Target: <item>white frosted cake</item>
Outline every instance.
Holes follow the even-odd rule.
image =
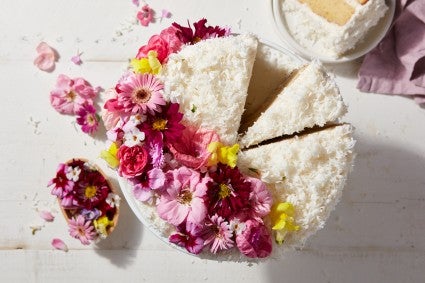
[[[282,0],[282,8],[289,32],[300,45],[310,50],[314,50],[318,53],[326,55],[333,58],[338,58],[348,51],[354,48],[358,42],[362,40],[370,29],[377,24],[380,19],[384,16],[388,9],[384,0]]]

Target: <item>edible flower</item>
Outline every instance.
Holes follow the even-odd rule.
[[[84,217],[81,215],[79,215],[75,218],[73,218],[69,220],[69,231],[71,236],[77,239],[79,239],[82,244],[86,245],[90,244],[90,242],[96,238],[96,232],[91,224],[91,221],[86,221]]]
[[[100,237],[102,238],[106,238],[108,234],[107,229],[109,227],[114,225],[113,221],[109,220],[107,216],[103,216],[93,221],[95,229],[96,229],[97,233],[99,233]]]
[[[239,144],[235,144],[232,146],[223,146],[225,145],[219,142],[211,142],[208,146],[208,150],[211,154],[208,165],[210,166],[215,165],[218,163],[226,164],[232,168],[236,167],[237,161],[237,154],[239,150]]]
[[[152,51],[149,51],[146,58],[137,59],[137,58],[132,59],[130,63],[135,73],[141,73],[139,74],[150,73],[155,75],[157,74],[161,71],[162,67],[162,66],[158,58],[158,54],[156,51],[150,50]]]
[[[272,222],[272,230],[276,231],[275,239],[278,244],[282,244],[287,233],[294,231],[298,231],[300,227],[295,225],[293,216],[294,214],[294,208],[292,204],[288,202],[283,202],[285,203],[280,203],[276,204],[272,207],[270,215]]]
[[[151,21],[152,23],[153,18],[153,14],[154,12],[147,4],[142,7],[142,8],[137,14],[137,18],[142,26],[148,26]]]
[[[100,156],[100,157],[106,161],[111,168],[117,168],[119,164],[119,161],[117,156],[118,150],[117,144],[114,141],[107,150],[102,150]]]

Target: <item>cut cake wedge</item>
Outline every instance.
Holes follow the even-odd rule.
[[[180,112],[184,113],[185,121],[204,128],[216,131],[219,135],[222,142],[230,145],[237,141],[239,126],[244,107],[258,44],[257,38],[247,33],[242,35],[211,39],[199,42],[195,45],[185,46],[178,54],[171,54],[161,74],[161,79],[164,83],[164,99],[180,104]]]

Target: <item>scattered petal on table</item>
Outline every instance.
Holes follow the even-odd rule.
[[[77,55],[71,57],[71,61],[76,65],[80,65],[82,64],[81,55],[83,53],[77,53]]]
[[[68,248],[66,244],[60,239],[56,238],[54,238],[51,243],[54,248],[60,250],[67,252],[68,252]]]
[[[56,53],[54,49],[50,47],[47,43],[43,42],[42,42],[37,46],[36,50],[38,54],[38,55],[34,61],[34,65],[36,65],[40,70],[48,72],[54,71],[53,70],[55,66],[56,57]]]
[[[53,222],[54,218],[55,218],[53,214],[49,211],[43,210],[44,211],[39,211],[39,216],[43,219],[48,222]]]

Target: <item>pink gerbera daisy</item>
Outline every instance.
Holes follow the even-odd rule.
[[[93,225],[91,225],[91,221],[86,221],[84,217],[85,216],[79,215],[77,216],[79,217],[70,219],[68,224],[69,226],[69,232],[71,236],[75,238],[80,240],[82,244],[87,245],[91,243],[89,242],[93,240],[96,238],[97,234]]]
[[[81,127],[82,131],[85,133],[91,134],[97,131],[99,124],[99,120],[96,114],[96,110],[93,105],[92,105],[88,103],[84,103],[79,109],[76,114],[77,114],[77,122]]]
[[[212,244],[210,248],[211,252],[215,254],[218,250],[225,250],[233,247],[234,243],[232,238],[233,234],[230,226],[228,222],[224,220],[225,219],[221,217],[216,214],[211,217],[210,222],[207,222],[206,226],[207,226],[208,235],[204,245]]]
[[[160,81],[150,74],[132,74],[116,86],[116,90],[118,94],[118,105],[122,107],[123,111],[129,114],[144,114],[149,111],[152,115],[155,112],[161,112],[161,105],[165,105],[165,102],[161,93],[163,86]]]

